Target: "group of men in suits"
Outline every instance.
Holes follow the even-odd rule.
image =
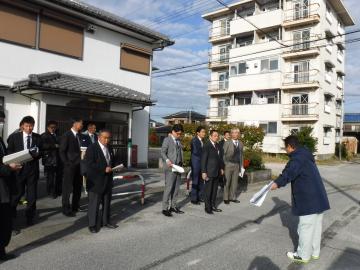
[[[112,229],[118,227],[110,222],[110,208],[113,176],[112,169],[115,164],[114,154],[109,144],[112,132],[105,130],[100,131],[99,136],[95,134],[96,130],[95,124],[89,124],[87,134],[82,134],[83,123],[82,119],[73,119],[71,128],[60,138],[56,132],[58,124],[54,121],[48,121],[46,132],[40,135],[33,132],[35,121],[33,117],[27,116],[20,121],[20,128],[9,136],[6,147],[1,137],[0,140],[0,262],[15,257],[5,252],[5,248],[9,243],[12,233],[15,235],[21,232],[16,225],[17,207],[21,198],[25,195],[27,203],[25,213],[27,226],[34,225],[34,218],[36,214],[37,187],[40,173],[39,162],[41,158],[45,169],[47,184],[47,193],[55,198],[62,193],[62,211],[65,216],[72,217],[79,211],[82,185],[82,177],[80,168],[81,162],[81,149],[87,149],[84,158],[84,166],[83,171],[87,178],[88,204],[89,231],[95,233],[99,231],[99,224]],[[2,164],[3,156],[29,149],[33,159],[23,164],[14,163],[6,165]],[[102,204],[102,217],[99,221],[99,212],[100,204]],[[72,193],[72,199],[70,205],[70,197]]]
[[[217,193],[220,180],[224,181],[224,203],[229,204],[230,202],[239,203],[236,192],[240,173],[243,166],[243,143],[239,140],[240,132],[238,128],[233,128],[230,133],[228,130],[224,135],[224,140],[219,143],[219,132],[215,130],[210,130],[208,142],[204,142],[206,135],[206,127],[199,126],[196,131],[196,135],[191,142],[191,159],[192,187],[190,195],[192,204],[198,205],[203,201],[205,204],[205,213],[210,214],[223,211],[217,207]],[[177,206],[177,201],[178,193],[181,181],[181,173],[176,170],[173,165],[183,166],[183,151],[180,138],[184,130],[181,124],[177,124],[172,127],[172,130],[168,137],[164,139],[161,151],[161,157],[165,164],[165,188],[163,198],[162,214],[169,217],[174,213],[180,214],[185,213]]]

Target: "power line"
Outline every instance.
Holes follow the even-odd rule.
[[[207,69],[207,67],[201,67],[197,68],[192,68],[194,69],[185,70],[169,73],[156,76],[153,76],[153,78],[157,78],[162,77],[171,76],[185,73],[197,71],[204,69]],[[320,48],[325,47],[329,45],[332,46],[340,44],[347,44],[360,42],[360,38],[354,38],[356,39],[349,40],[342,43],[330,44],[325,44],[317,46],[311,47],[308,49]],[[233,57],[236,58],[241,56],[236,56],[238,57]],[[254,53],[252,54],[257,54],[255,53]],[[198,65],[197,65],[195,66],[200,66]],[[264,52],[263,50],[262,52]],[[258,53],[260,53],[259,51]]]
[[[331,40],[337,37],[345,36],[348,35],[358,33],[360,32],[360,28],[343,34],[338,34],[333,36],[329,38],[329,37],[320,38],[315,40],[311,40],[293,44],[285,46],[290,47],[306,44],[323,40]],[[208,64],[208,61],[200,63],[199,63],[183,66],[176,67],[164,70],[162,70],[152,73],[155,74],[163,73],[167,72],[182,69],[194,67],[199,66],[206,64]],[[252,53],[245,54],[233,57],[229,57],[222,60],[227,60],[234,59],[246,56],[259,54],[260,53],[278,50],[283,48],[279,47],[276,47],[278,48],[273,48],[256,52]],[[220,63],[220,59],[219,61],[211,61],[214,63]],[[336,45],[340,43],[334,43],[336,44],[332,44],[332,45]],[[153,76],[154,78],[157,76]]]

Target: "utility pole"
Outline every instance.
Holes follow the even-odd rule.
[[[343,113],[344,109],[343,111],[344,105],[344,95],[342,92],[341,100],[342,104],[341,105],[341,116],[340,129],[340,133],[339,150],[339,158],[341,162],[342,159],[342,144],[343,128],[344,112]]]

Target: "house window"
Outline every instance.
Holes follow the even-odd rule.
[[[238,73],[241,74],[245,74],[246,72],[246,62],[241,62],[243,63],[239,63],[238,66]]]
[[[120,64],[120,68],[126,70],[148,75],[150,74],[151,51],[145,49],[139,48],[129,44],[123,44],[121,50]]]
[[[0,3],[0,39],[27,46],[35,48],[36,44],[37,15],[36,13],[9,6]]]
[[[41,17],[40,26],[40,35],[39,48],[44,50],[53,52],[81,59],[83,55],[83,45],[84,35],[83,30],[80,26],[76,26],[59,20],[48,17]]]
[[[272,71],[277,70],[278,70],[278,59],[276,58],[272,59],[262,59],[261,62],[261,72],[266,72],[270,70]]]
[[[261,123],[260,122],[259,127],[262,128],[265,134],[277,134],[277,122],[269,122],[265,123]]]

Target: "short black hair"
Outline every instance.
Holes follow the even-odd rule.
[[[74,117],[76,118],[72,118],[71,121],[72,125],[73,124],[77,122],[81,122],[84,121],[80,118]]]
[[[217,132],[215,133],[218,133],[218,131],[214,129],[212,130],[210,130],[210,137],[213,133]]]
[[[108,129],[101,129],[98,134],[101,135],[103,133],[109,133],[111,136],[112,132]]]
[[[33,117],[31,116],[27,116],[23,117],[23,118],[20,123],[20,127],[21,126],[26,123],[29,124],[30,124],[34,125],[35,123],[35,121]]]
[[[300,144],[299,141],[298,137],[294,135],[291,135],[289,136],[284,139],[285,147],[290,146],[295,149],[298,148]]]
[[[181,131],[182,133],[184,131],[183,126],[180,124],[176,124],[172,127],[172,131],[179,132]]]
[[[52,126],[50,125],[54,125],[58,126],[58,123],[57,122],[53,120],[49,120],[47,123],[47,127]]]
[[[202,132],[200,131],[204,129],[205,130],[207,129],[203,126],[198,126],[196,130],[196,133]]]
[[[96,126],[97,125],[93,122],[91,122],[87,124],[87,128],[88,128],[92,126]]]
[[[228,132],[230,135],[230,131],[228,130],[224,131],[224,134],[222,135],[226,135]]]

